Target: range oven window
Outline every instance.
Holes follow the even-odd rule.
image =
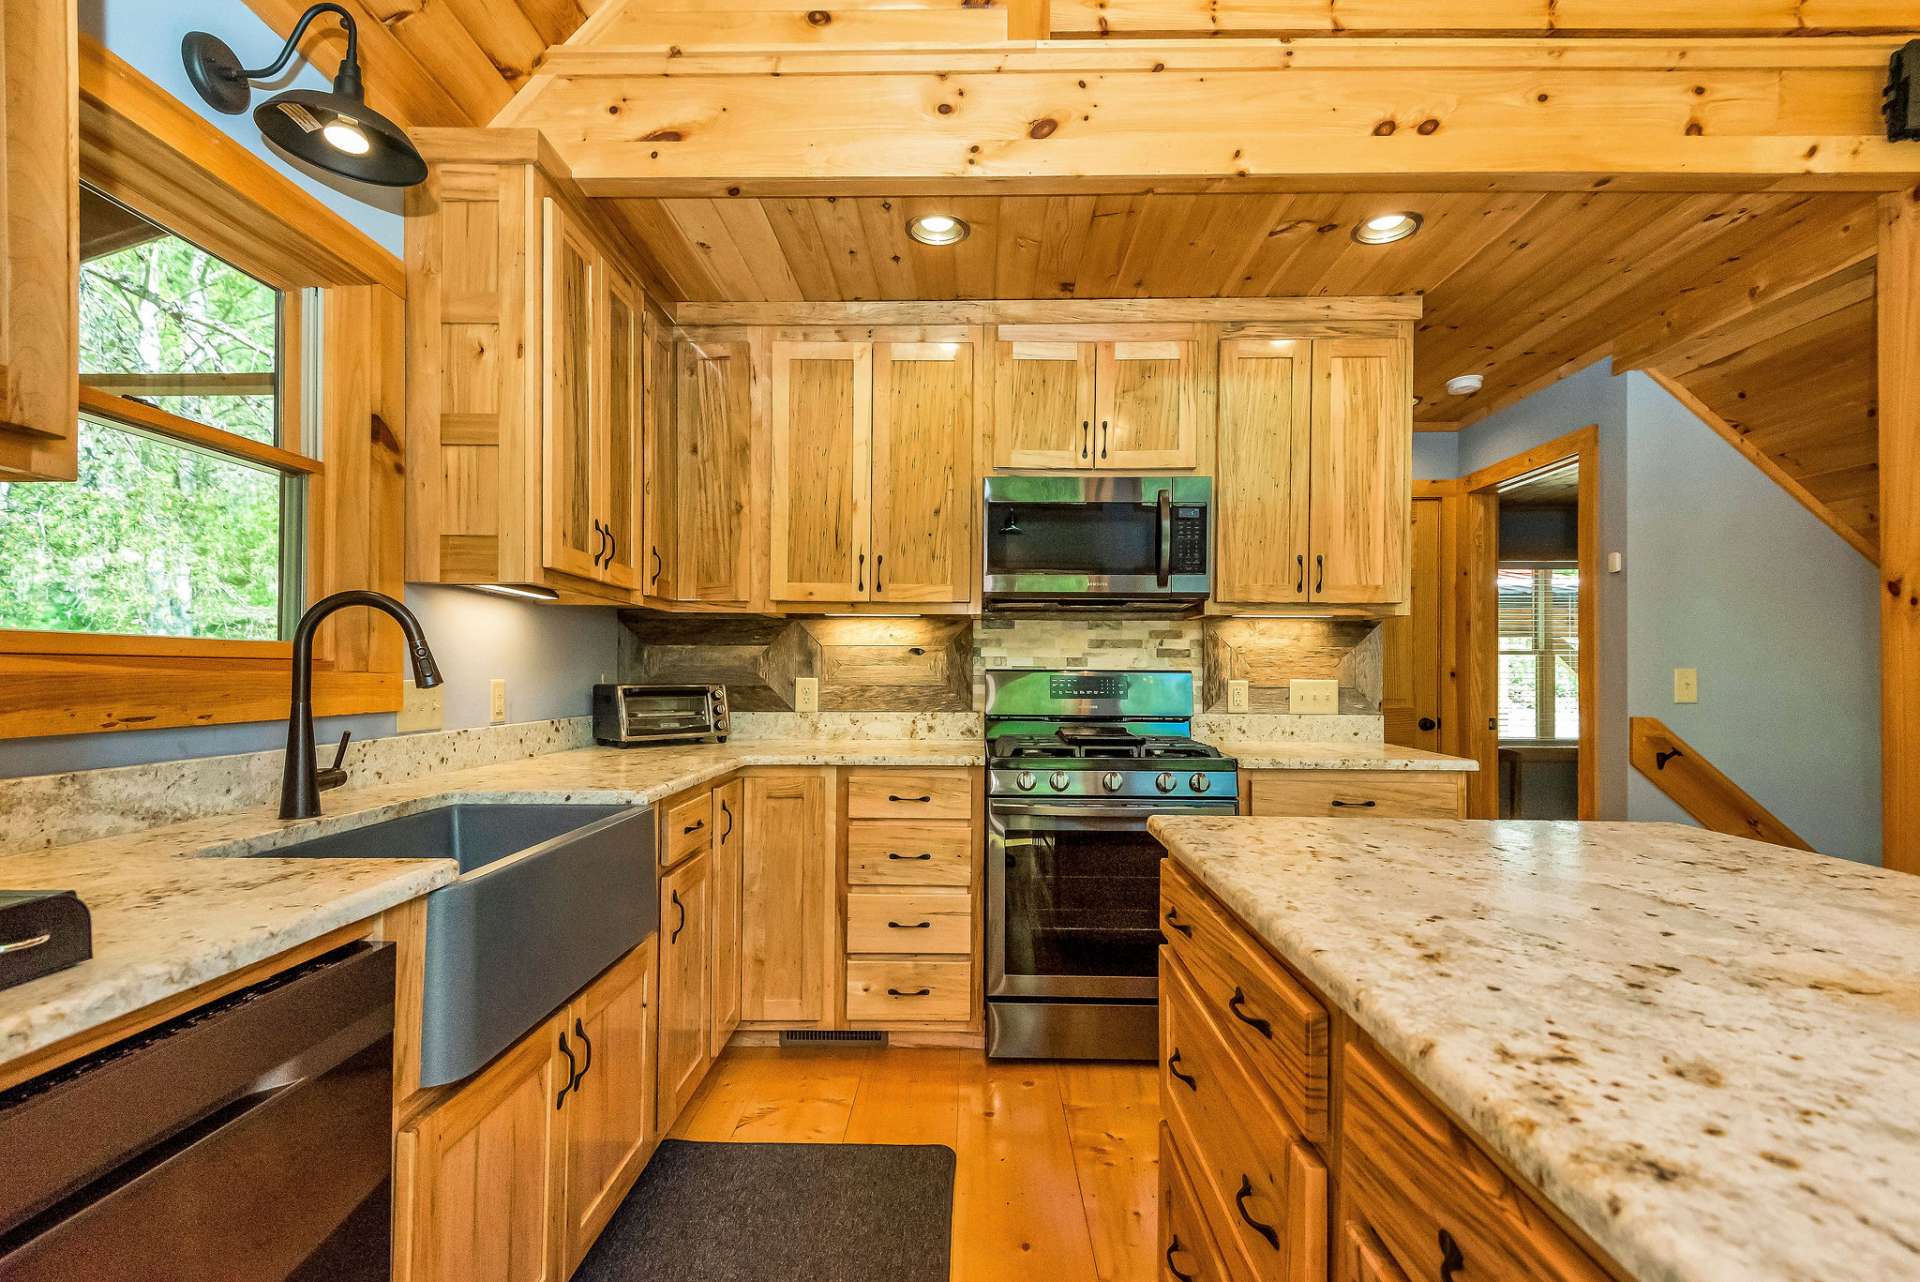
[[[1159,563],[1159,515],[1156,507],[1129,502],[1053,504],[990,503],[987,515],[987,558],[991,573],[1006,574],[1054,572],[1095,575],[1155,575]]]
[[[1010,976],[1154,977],[1157,972],[1157,951],[1160,941],[1156,914],[1162,846],[1144,831],[1109,828],[1098,830],[1017,827],[1011,818],[1005,840],[1005,972]]]

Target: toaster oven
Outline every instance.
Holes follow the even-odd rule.
[[[593,687],[592,714],[595,741],[604,745],[626,747],[668,742],[725,742],[730,728],[725,686],[704,684],[670,685],[598,684]]]

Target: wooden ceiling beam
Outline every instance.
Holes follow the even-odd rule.
[[[1427,31],[1533,34],[1818,34],[1822,32],[1905,31],[1917,26],[1908,0],[1655,0],[1082,0],[1053,0],[1050,31],[1055,37],[1133,38],[1201,34],[1218,37],[1306,35],[1342,32],[1354,35]]]

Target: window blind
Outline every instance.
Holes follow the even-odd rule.
[[[1499,673],[1499,737],[1504,740],[1568,740],[1578,738],[1579,573],[1572,563],[1502,563],[1497,570]]]

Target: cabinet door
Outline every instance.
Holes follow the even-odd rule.
[[[747,602],[751,596],[751,392],[752,361],[749,343],[744,337],[724,340],[707,338],[679,341],[675,346],[676,377],[674,446],[668,463],[678,474],[674,483],[679,549],[674,578],[676,600],[727,604]]]
[[[631,589],[640,586],[642,558],[642,461],[644,363],[643,298],[639,288],[621,272],[604,270],[602,367],[603,375],[595,465],[596,510],[605,530],[605,552],[600,556],[599,577],[611,585]]]
[[[973,346],[964,342],[878,343],[874,347],[872,449],[873,600],[904,602],[964,602],[970,599],[973,492]]]
[[[678,469],[674,462],[677,451],[677,378],[675,366],[677,348],[671,328],[648,313],[643,324],[645,367],[643,398],[644,456],[643,509],[647,546],[642,570],[644,596],[652,600],[677,600]]]
[[[559,1048],[562,1037],[574,1048],[563,1010],[396,1137],[396,1188],[404,1198],[396,1207],[395,1269],[397,1282],[466,1282],[477,1277],[506,1282],[556,1282],[565,1275],[558,1209],[561,1187],[571,1071]]]
[[[565,1230],[567,1271],[574,1269],[613,1214],[650,1154],[654,1136],[655,1030],[658,936],[652,935],[599,977],[571,1002],[566,1025],[581,1066],[561,1113],[566,1120]]]
[[[746,827],[742,875],[742,1019],[806,1025],[827,1018],[827,973],[830,950],[837,946],[829,889],[836,855],[828,840],[828,792],[824,777],[815,771],[749,776],[745,781]]]
[[[771,597],[789,601],[856,601],[869,596],[869,511],[872,386],[872,344],[840,342],[775,342],[773,352],[772,391],[772,456]]]
[[[542,363],[543,559],[548,568],[588,578],[596,577],[603,544],[599,514],[595,512],[595,347],[598,277],[603,267],[593,243],[556,202],[548,197],[544,206],[544,322]]]
[[[1411,489],[1411,399],[1408,345],[1395,339],[1331,338],[1313,342],[1313,375],[1309,592],[1312,601],[1333,604],[1397,603],[1407,599]]]
[[[1218,511],[1216,599],[1238,603],[1299,602],[1307,599],[1310,430],[1310,341],[1303,339],[1232,339],[1220,343],[1220,401],[1217,454],[1223,463],[1218,481]]]
[[[1193,342],[1183,340],[1149,341],[1126,340],[1099,343],[1097,415],[1094,467],[1105,469],[1190,469],[1199,465],[1198,427],[1195,403]]]
[[[710,1023],[710,1053],[718,1058],[739,1023],[741,1010],[740,956],[742,852],[745,841],[744,785],[736,780],[713,790],[712,808],[715,827],[712,858],[711,982],[712,1012]]]
[[[9,4],[0,24],[0,280],[6,283],[0,294],[0,481],[29,479],[74,480],[77,466],[77,286],[78,276],[76,14],[72,0],[39,0],[35,3]]]
[[[994,467],[1006,469],[1037,468],[1069,469],[1091,467],[1096,359],[1093,343],[1022,340],[996,343],[994,450]]]
[[[1423,498],[1412,501],[1410,614],[1385,619],[1382,624],[1382,711],[1386,742],[1430,750],[1439,750],[1441,718],[1441,584],[1439,564],[1439,536],[1443,499]]]
[[[712,1059],[708,1033],[711,1016],[710,956],[712,855],[702,853],[661,880],[661,1004],[659,1022],[658,1130],[664,1134],[697,1088]]]

